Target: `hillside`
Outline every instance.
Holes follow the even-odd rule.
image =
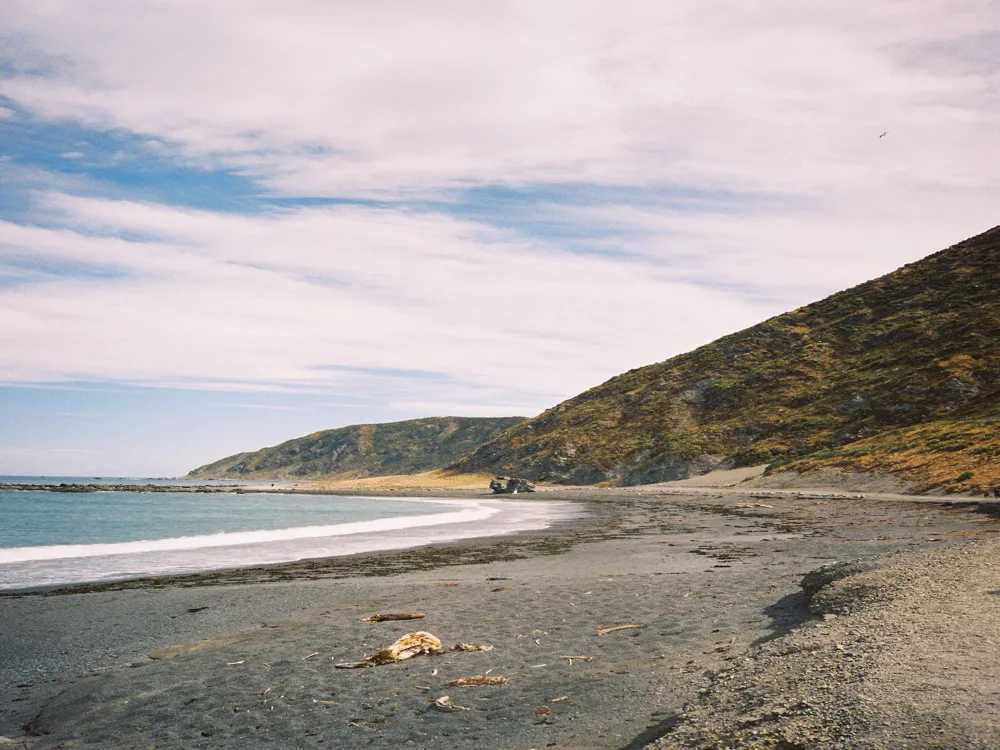
[[[485,418],[435,417],[382,424],[355,425],[320,432],[257,451],[237,454],[200,467],[186,475],[192,479],[349,479],[417,473],[441,469],[508,428],[522,422],[524,417]]]
[[[1000,482],[1000,382],[1000,226],[894,272],[665,361],[624,373],[507,431],[451,467],[458,471],[496,471],[556,482],[636,484],[684,478],[716,468],[771,463],[771,471],[792,468],[802,471],[829,465],[895,473],[921,484],[955,490],[981,490]]]

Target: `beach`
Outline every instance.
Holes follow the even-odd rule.
[[[341,748],[409,745],[431,748],[543,748],[726,747],[724,738],[755,730],[727,690],[745,674],[748,685],[768,692],[751,676],[779,658],[767,650],[817,631],[867,615],[861,604],[836,612],[816,609],[816,592],[839,581],[835,575],[817,589],[802,589],[820,567],[860,559],[870,566],[846,571],[890,582],[912,556],[931,578],[942,571],[936,556],[960,555],[969,574],[999,528],[993,506],[829,493],[645,489],[563,489],[537,493],[536,499],[578,503],[582,515],[546,529],[414,548],[197,575],[121,582],[0,596],[0,732],[12,747],[261,747]],[[339,663],[359,661],[410,631],[427,631],[443,641],[442,652],[370,668],[337,669]],[[503,686],[449,687],[450,681],[479,675],[507,678]],[[411,621],[362,622],[376,613],[426,612]],[[776,707],[782,690],[802,689],[771,674]],[[876,747],[856,731],[841,747]],[[460,643],[492,647],[486,651],[450,650]],[[820,733],[800,721],[786,730]],[[457,709],[434,706],[445,695]]]

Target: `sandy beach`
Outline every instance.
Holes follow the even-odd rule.
[[[999,528],[993,506],[936,502],[911,498],[857,499],[845,494],[691,491],[650,487],[641,490],[560,489],[535,496],[577,502],[586,515],[545,530],[413,549],[293,563],[254,569],[0,596],[0,733],[11,747],[341,748],[412,745],[430,748],[498,748],[783,747],[810,747],[820,736],[841,747],[947,747],[979,745],[930,744],[924,728],[908,746],[864,728],[891,726],[893,713],[873,711],[849,731],[836,727],[850,696],[831,703],[828,716],[817,724],[783,706],[781,692],[802,692],[803,684],[766,671],[780,660],[777,644],[844,627],[837,644],[862,654],[858,638],[880,655],[904,648],[905,635],[875,620],[934,603],[900,598],[911,558],[929,580],[955,568],[935,562],[942,556],[963,561],[962,580],[974,576]],[[446,651],[388,665],[346,671],[335,664],[359,660],[411,630],[437,635],[446,649],[467,642],[493,647],[483,652]],[[841,598],[818,607],[817,591],[831,590],[856,575],[868,576],[865,589],[891,592],[850,606]],[[508,678],[503,686],[455,687],[449,681],[479,675]],[[377,613],[425,611],[424,619],[373,623],[361,621]],[[766,704],[783,720],[747,725],[746,717]],[[816,583],[822,565],[864,560]],[[894,634],[892,642],[862,637],[864,629]],[[875,679],[874,667],[858,672],[858,685]],[[432,704],[444,695],[458,708],[447,711]],[[889,668],[880,662],[882,684],[892,684]],[[823,703],[812,697],[813,717],[823,714]],[[958,617],[953,605],[938,616]]]

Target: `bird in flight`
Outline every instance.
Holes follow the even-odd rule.
[[[881,138],[888,134],[888,131],[885,131],[878,137]]]

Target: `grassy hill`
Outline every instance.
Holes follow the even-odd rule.
[[[257,451],[237,454],[203,466],[189,473],[188,479],[351,479],[417,473],[441,469],[508,428],[522,422],[524,417],[485,418],[436,417],[391,423],[349,426],[320,432]]]
[[[837,466],[895,473],[926,486],[972,491],[1000,483],[1000,226],[894,272],[665,361],[624,373],[503,433],[451,467],[458,471],[501,471],[554,482],[635,484],[677,479],[712,469],[770,463],[773,470]]]

